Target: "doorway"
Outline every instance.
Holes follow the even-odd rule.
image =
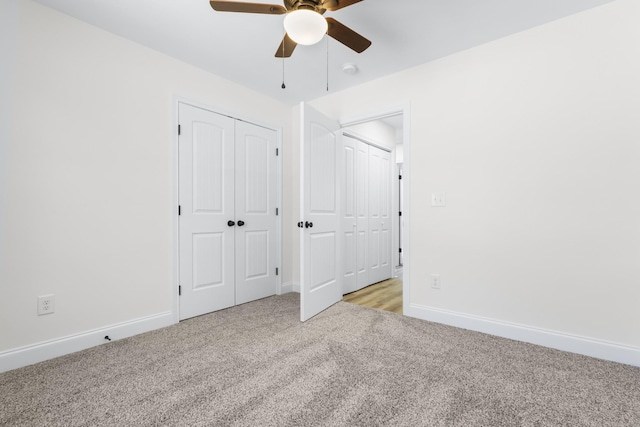
[[[345,286],[343,301],[349,302],[394,312],[407,314],[410,303],[408,280],[402,280],[408,277],[408,260],[406,247],[408,246],[408,205],[406,196],[408,187],[408,168],[405,164],[409,135],[408,106],[401,109],[342,123],[342,129],[345,134],[357,135],[391,152],[390,180],[391,212],[391,233],[387,244],[391,255],[391,261],[389,278],[353,292],[352,288]]]

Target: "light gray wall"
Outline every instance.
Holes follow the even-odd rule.
[[[0,226],[1,241],[0,356],[6,351],[60,339],[115,325],[165,314],[173,315],[176,288],[174,243],[176,218],[175,96],[186,97],[243,117],[282,128],[285,140],[290,139],[291,108],[252,91],[71,18],[29,0],[20,0],[9,18],[17,25],[17,37],[13,42],[18,58],[7,62],[17,70],[11,83],[16,95],[9,108],[13,116],[6,143],[6,181],[1,195],[4,214]],[[51,293],[56,295],[56,313],[45,316],[36,316],[36,296]]]
[[[640,348],[639,272],[640,239],[639,160],[640,62],[638,57],[640,5],[634,0],[619,0],[608,5],[482,46],[363,86],[319,99],[311,104],[336,119],[346,119],[407,102],[411,105],[411,265],[411,294],[414,305],[485,318]],[[297,268],[299,181],[296,110],[234,84],[67,17],[28,0],[2,2],[2,18],[16,23],[16,36],[5,50],[18,53],[4,70],[16,67],[10,85],[16,95],[12,101],[3,100],[2,120],[13,115],[2,136],[3,175],[0,226],[0,354],[157,314],[172,313],[175,218],[173,136],[173,96],[181,96],[283,127],[284,156],[283,195],[283,283],[295,283],[299,275]],[[56,314],[36,317],[36,295],[56,293]],[[447,208],[430,208],[430,192],[447,192]],[[442,290],[431,290],[426,278],[434,272],[442,275]]]
[[[410,280],[411,301],[416,309],[496,321],[505,326],[521,325],[531,331],[559,332],[564,337],[582,337],[602,343],[616,343],[634,351],[637,364],[640,347],[640,285],[640,122],[639,47],[640,37],[640,4],[633,0],[618,1],[352,89],[315,100],[311,105],[328,115],[341,121],[396,104],[410,102],[411,116],[410,154]],[[447,192],[446,208],[431,208],[430,195],[434,192]],[[442,290],[431,289],[429,275],[441,274]]]

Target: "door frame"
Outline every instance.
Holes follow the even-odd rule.
[[[340,121],[341,129],[359,124],[379,120],[391,116],[402,114],[403,122],[403,148],[404,152],[402,185],[404,200],[402,215],[405,222],[402,235],[403,249],[403,271],[402,275],[403,291],[403,315],[416,317],[412,314],[411,303],[411,258],[410,254],[411,248],[411,200],[410,196],[411,170],[411,111],[409,102],[405,102],[354,116]],[[392,271],[396,270],[392,265]]]
[[[180,319],[180,313],[178,288],[179,284],[179,217],[178,213],[179,197],[179,167],[178,146],[179,136],[178,132],[179,120],[179,104],[185,104],[256,125],[276,132],[276,147],[279,151],[276,161],[276,196],[279,212],[276,224],[276,263],[279,269],[279,273],[276,277],[276,295],[282,294],[282,277],[283,273],[282,260],[282,220],[283,216],[282,199],[282,127],[276,126],[235,111],[230,111],[221,107],[208,104],[182,96],[174,95],[172,104],[173,108],[171,148],[172,160],[172,175],[171,204],[169,208],[172,212],[172,276],[169,290],[172,301],[174,323],[178,323]]]

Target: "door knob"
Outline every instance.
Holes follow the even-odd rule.
[[[245,222],[241,220],[237,222],[237,225],[240,227],[244,225],[245,223]]]
[[[313,227],[313,223],[311,222],[306,222],[305,220],[305,228],[311,228]]]
[[[228,226],[231,227],[235,225],[235,222],[230,220],[227,223]]]

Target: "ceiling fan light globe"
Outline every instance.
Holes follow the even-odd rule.
[[[311,45],[320,41],[327,32],[328,25],[326,20],[323,16],[316,12],[311,10],[301,9],[303,10],[296,10],[287,14],[284,20],[284,27],[289,37],[298,44],[307,45]]]

